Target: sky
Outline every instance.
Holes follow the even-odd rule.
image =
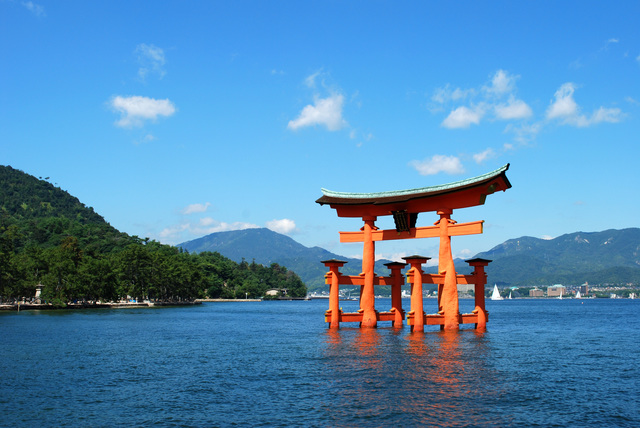
[[[452,218],[460,222],[484,220],[484,234],[452,238],[453,257],[470,258],[509,239],[527,236],[548,239],[579,231],[590,232],[640,226],[640,146],[640,3],[633,1],[366,1],[46,1],[0,0],[0,163],[50,181],[102,215],[111,225],[126,233],[174,245],[215,232],[265,226],[310,247],[319,246],[345,257],[362,257],[362,244],[339,244],[339,231],[354,231],[362,227],[362,219],[338,218],[333,209],[315,203],[323,188],[347,192],[377,192],[425,187],[471,178],[510,164],[507,174],[513,188],[488,196],[485,205],[454,211]],[[414,253],[437,259],[438,239],[378,242],[376,256],[395,260]],[[416,226],[431,226],[438,218],[435,213],[422,213]],[[394,226],[391,217],[380,217],[375,225],[386,230]]]

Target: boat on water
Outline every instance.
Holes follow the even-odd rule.
[[[580,291],[578,290],[575,297],[577,299],[581,299],[582,297]]]
[[[329,295],[327,294],[322,294],[314,292],[315,293],[308,294],[307,297],[309,300],[324,299],[329,299]]]
[[[502,300],[505,299],[501,296],[496,284],[494,284],[494,288],[490,299],[493,300]]]
[[[561,288],[560,292],[560,296],[559,294],[558,299],[562,300],[563,298],[563,292]]]
[[[510,293],[508,297],[508,299],[512,299],[512,291],[510,291]]]

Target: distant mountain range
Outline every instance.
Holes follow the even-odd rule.
[[[332,259],[339,259],[347,262],[340,272],[351,275],[358,275],[361,271],[361,260],[338,255],[316,246],[309,248],[297,242],[289,237],[266,228],[249,229],[215,233],[177,245],[190,252],[217,252],[230,259],[239,263],[243,259],[250,263],[254,261],[265,266],[275,263],[284,266],[298,274],[310,290],[318,289],[324,285],[324,276],[328,269],[320,261]],[[375,267],[376,273],[385,274],[389,270],[383,265],[391,260],[377,260]]]
[[[640,283],[640,228],[621,229],[590,233],[578,232],[565,235],[549,240],[527,237],[509,240],[486,252],[479,253],[475,256],[493,260],[487,269],[489,284],[528,286],[535,285],[597,283]],[[319,247],[306,247],[287,236],[262,228],[215,233],[178,245],[189,252],[217,252],[237,262],[243,259],[266,265],[277,263],[297,273],[311,290],[323,287],[326,268],[319,261],[335,258],[349,262],[340,271],[346,274],[357,275],[361,270],[361,260],[348,258],[330,252]],[[471,268],[462,260],[456,259],[456,267],[459,273],[469,273]],[[386,275],[388,271],[384,264],[390,260],[379,260],[376,264],[376,273]],[[431,266],[425,271],[434,272],[437,267]]]
[[[488,269],[490,283],[525,285],[550,284],[556,283],[573,284],[588,282],[593,284],[612,283],[640,283],[640,228],[629,228],[620,230],[612,229],[600,232],[577,232],[568,234],[549,240],[527,237],[512,239],[476,256],[493,260]]]

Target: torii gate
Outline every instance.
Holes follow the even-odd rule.
[[[376,193],[352,193],[338,192],[322,189],[323,195],[316,202],[322,205],[327,204],[336,211],[339,217],[361,217],[365,226],[358,232],[340,232],[340,242],[363,242],[362,273],[358,276],[342,276],[338,270],[345,262],[337,260],[328,260],[323,262],[330,270],[325,280],[330,286],[330,308],[324,315],[331,328],[338,328],[340,322],[359,321],[361,327],[377,327],[377,321],[392,320],[394,326],[400,326],[404,317],[400,298],[393,298],[399,292],[403,280],[396,275],[405,264],[389,266],[393,274],[388,277],[376,277],[374,272],[375,256],[375,241],[436,237],[440,237],[438,275],[427,275],[422,272],[421,265],[427,261],[428,257],[414,256],[404,258],[412,266],[406,276],[412,285],[411,308],[407,320],[413,331],[423,331],[425,324],[439,325],[444,329],[458,329],[460,323],[473,322],[477,328],[485,328],[487,315],[484,305],[484,285],[487,279],[483,269],[491,260],[475,259],[467,261],[475,269],[472,275],[456,275],[451,249],[451,236],[483,233],[483,221],[457,224],[451,217],[453,210],[485,204],[486,196],[497,191],[505,191],[512,186],[506,176],[509,164],[496,170],[477,177],[448,184],[407,190]],[[338,284],[361,285],[360,309],[357,313],[347,314],[340,311],[338,301]],[[472,314],[459,315],[457,283],[464,284],[475,283],[475,308]],[[422,306],[422,283],[438,284],[438,315],[425,315]],[[392,307],[390,312],[376,312],[374,285],[392,285]],[[433,227],[415,227],[418,213],[435,211],[440,217]],[[393,215],[396,229],[380,230],[374,225],[377,217]]]

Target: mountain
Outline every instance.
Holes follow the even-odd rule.
[[[600,232],[577,232],[563,235],[551,240],[540,239],[526,236],[506,241],[486,252],[482,252],[476,256],[494,261],[487,267],[488,282],[506,285],[531,285],[561,283],[577,284],[586,282],[593,283],[640,283],[640,228],[629,228],[620,230],[612,229]]]
[[[487,268],[489,284],[525,286],[529,285],[598,283],[640,283],[640,228],[587,233],[579,232],[569,234],[550,240],[527,237],[508,240],[486,252],[474,256],[494,260]],[[319,261],[334,258],[349,261],[340,271],[346,274],[357,275],[361,269],[361,260],[345,258],[318,247],[308,248],[290,238],[267,229],[246,229],[246,230],[215,233],[178,245],[189,252],[215,251],[239,263],[243,259],[266,265],[276,263],[297,272],[311,290],[324,286],[324,275],[327,270]],[[455,259],[457,273],[468,274],[472,270],[463,260]],[[376,261],[376,273],[386,275],[388,270],[384,265],[388,260]],[[437,272],[437,266],[429,264],[424,270],[428,273]]]
[[[291,238],[265,228],[249,229],[215,233],[177,245],[185,250],[198,253],[206,251],[217,252],[230,259],[239,263],[244,259],[249,262],[253,261],[266,266],[276,263],[296,272],[307,285],[310,291],[324,286],[324,276],[328,269],[321,262],[322,260],[335,259],[343,260],[348,262],[340,271],[345,274],[352,275],[358,275],[361,271],[361,259],[347,258],[330,252],[317,246],[309,248],[297,242]],[[375,272],[385,276],[389,270],[383,265],[391,260],[378,260],[375,265]]]

